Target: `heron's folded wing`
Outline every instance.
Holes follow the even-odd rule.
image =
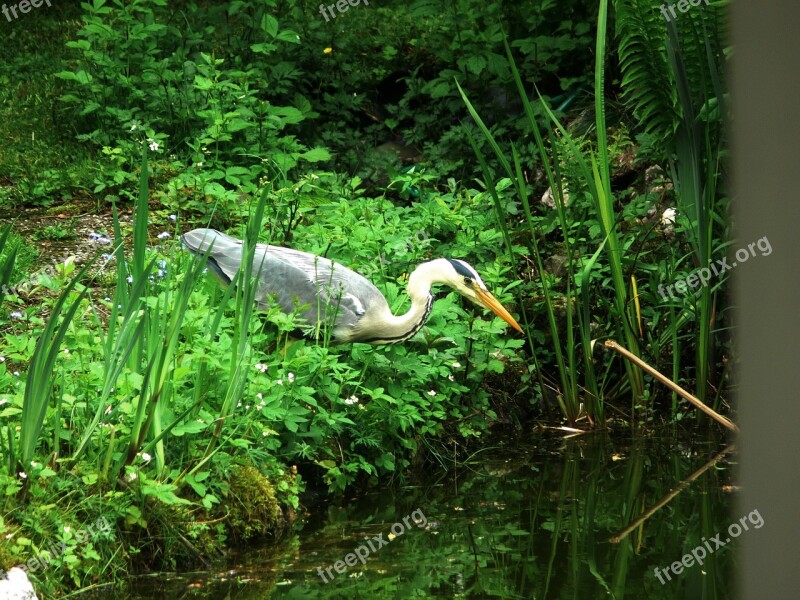
[[[284,311],[290,311],[299,306],[306,306],[301,315],[310,322],[334,320],[338,326],[353,325],[360,319],[376,296],[382,300],[382,296],[374,286],[362,276],[325,258],[308,253],[275,246],[264,247],[260,246],[254,259],[253,273],[265,284],[260,291],[264,291],[264,301],[269,293],[275,296]],[[263,274],[259,275],[258,263],[263,259]]]
[[[211,247],[208,258],[209,267],[224,283],[229,284],[238,270],[242,260],[242,252],[243,246],[242,241],[212,229],[201,229],[193,230],[180,236],[184,244],[192,253],[203,254]]]

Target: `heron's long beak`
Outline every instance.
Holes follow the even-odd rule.
[[[481,289],[477,286],[475,286],[475,292],[480,303],[492,311],[519,332],[523,332],[522,328],[512,316],[499,302],[490,292]]]

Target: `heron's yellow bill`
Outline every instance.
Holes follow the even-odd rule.
[[[479,289],[476,289],[477,297],[484,306],[492,311],[519,332],[523,333],[523,330],[513,317],[499,302],[490,292]]]

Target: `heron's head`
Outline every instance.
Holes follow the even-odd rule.
[[[441,259],[440,271],[442,276],[442,282],[451,287],[460,294],[477,304],[490,310],[519,332],[524,331],[513,317],[487,289],[481,278],[474,268],[463,260],[455,259]]]

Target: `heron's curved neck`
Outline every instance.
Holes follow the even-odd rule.
[[[432,308],[433,298],[431,294],[431,288],[434,283],[441,282],[441,267],[437,262],[444,259],[438,259],[420,265],[411,273],[407,287],[407,292],[411,300],[411,307],[404,315],[387,315],[380,328],[379,337],[374,340],[378,343],[395,343],[404,341],[415,335],[422,327],[427,320]]]

